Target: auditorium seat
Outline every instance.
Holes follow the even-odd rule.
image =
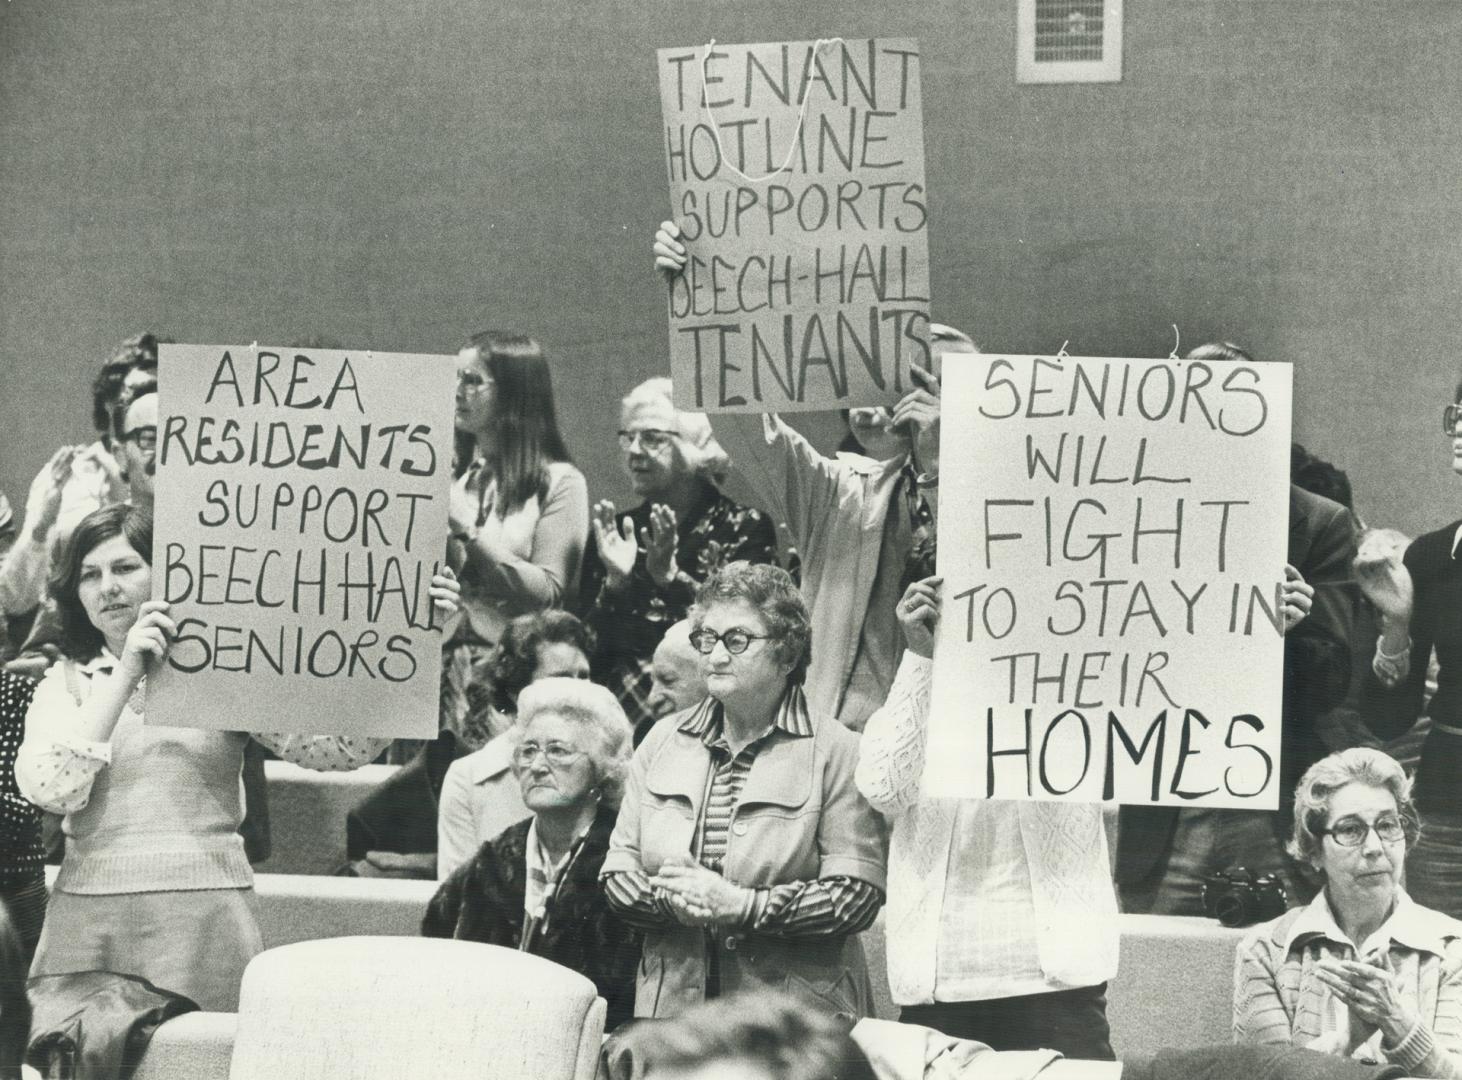
[[[135,1080],[277,1080],[368,1080],[422,1076],[440,1080],[479,1080],[489,1062],[492,1076],[505,1080],[589,1080],[594,1074],[606,1011],[592,984],[580,975],[529,954],[477,943],[414,938],[348,937],[272,948],[254,959],[245,973],[239,1015],[193,1014],[164,1025],[155,1036]]]
[[[338,871],[346,862],[346,813],[398,770],[400,766],[370,765],[348,772],[316,772],[281,760],[265,761],[271,835],[271,856],[255,868],[264,873],[329,875]]]

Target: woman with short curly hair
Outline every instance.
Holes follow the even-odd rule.
[[[621,707],[607,690],[584,680],[550,677],[524,687],[518,699],[519,737],[513,752],[513,769],[532,817],[510,827],[480,847],[475,856],[443,882],[428,909],[422,928],[423,935],[476,941],[534,952],[589,977],[608,1004],[608,1024],[615,1027],[631,1016],[639,936],[610,911],[597,881],[608,847],[631,750],[631,729]]]
[[[887,845],[882,822],[854,785],[858,737],[831,717],[811,714],[802,686],[812,643],[807,608],[788,574],[778,567],[737,562],[718,569],[697,591],[691,639],[702,658],[708,696],[701,704],[655,726],[636,752],[603,876],[610,905],[646,932],[635,1015],[670,1017],[697,1001],[747,986],[801,990],[827,1012],[867,1016],[872,1000],[866,965],[856,935],[871,924],[884,900]]]
[[[1412,901],[1401,885],[1407,850],[1418,838],[1417,816],[1410,797],[1411,782],[1399,764],[1380,750],[1357,747],[1334,753],[1310,767],[1297,785],[1290,853],[1313,868],[1325,882],[1314,902],[1253,928],[1239,946],[1234,989],[1234,1037],[1241,1043],[1288,1043],[1341,1056],[1401,1066],[1407,1076],[1462,1078],[1462,922]]]

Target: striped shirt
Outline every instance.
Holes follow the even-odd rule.
[[[709,697],[680,723],[679,730],[699,738],[710,754],[711,770],[697,844],[700,865],[722,874],[731,826],[747,781],[760,753],[775,738],[812,738],[813,727],[801,686],[794,686],[787,692],[768,730],[733,755],[724,733],[722,705]],[[871,926],[884,899],[878,887],[856,878],[839,875],[747,889],[747,903],[735,927],[781,937],[838,936],[861,932]],[[677,922],[667,899],[656,893],[643,871],[624,871],[608,874],[603,881],[609,902],[629,924],[646,929],[658,929]]]

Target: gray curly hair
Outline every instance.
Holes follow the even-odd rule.
[[[1382,751],[1365,747],[1354,747],[1330,754],[1309,768],[1298,783],[1295,794],[1293,833],[1286,847],[1290,855],[1304,864],[1313,866],[1320,855],[1324,831],[1328,826],[1329,802],[1332,795],[1347,784],[1358,783],[1388,791],[1392,794],[1410,846],[1419,835],[1419,819],[1411,798],[1411,780],[1397,761]]]
[[[673,447],[690,470],[718,486],[723,483],[730,467],[729,457],[716,439],[710,423],[703,412],[679,410],[674,404],[672,379],[660,375],[640,383],[622,399],[621,405],[624,410],[640,404],[664,402],[675,414],[675,431],[679,438]]]
[[[618,806],[622,796],[626,771],[633,752],[633,729],[622,707],[611,692],[601,686],[581,679],[554,677],[531,682],[519,695],[517,729],[519,736],[535,716],[544,713],[555,714],[581,727],[592,735],[584,749],[596,772],[602,802],[609,807]]]

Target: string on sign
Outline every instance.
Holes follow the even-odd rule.
[[[707,68],[716,40],[712,38],[706,46],[700,67],[702,82],[700,99],[702,111],[708,119],[718,153],[718,158],[730,172],[747,183],[756,184],[767,182],[779,176],[789,168],[797,148],[807,112],[809,96],[807,84],[802,87],[802,101],[786,158],[777,169],[761,177],[752,177],[730,162],[726,157],[717,120],[708,103],[707,82]],[[824,46],[843,43],[844,39],[840,37],[816,39],[813,50],[814,60]]]

